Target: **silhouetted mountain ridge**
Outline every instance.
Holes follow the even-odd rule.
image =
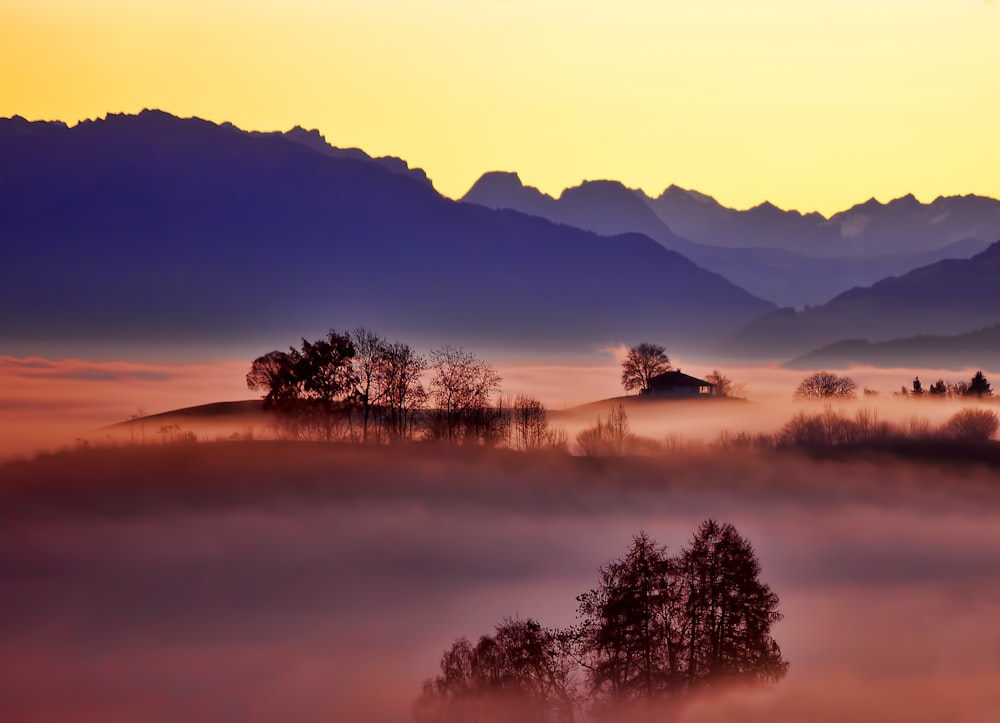
[[[948,259],[916,269],[898,277],[887,278],[869,287],[851,289],[825,304],[798,312],[787,308],[772,312],[753,322],[726,345],[731,354],[776,357],[802,354],[819,347],[847,339],[862,339],[874,342],[920,335],[953,335],[993,325],[1000,321],[1000,240],[970,259]]]
[[[991,327],[956,335],[946,336],[926,335],[895,339],[882,342],[871,342],[855,339],[842,341],[825,346],[786,362],[784,367],[802,369],[841,369],[856,365],[883,367],[911,367],[934,369],[966,369],[972,367],[987,369],[1000,369],[1000,323]]]
[[[820,215],[781,210],[767,201],[748,211],[730,210],[704,194],[670,185],[658,199],[649,199],[642,191],[629,189],[617,181],[588,181],[562,192],[558,200],[522,183],[516,173],[484,173],[462,200],[494,208],[510,208],[604,234],[634,231],[643,233],[757,295],[783,305],[794,306],[821,303],[854,286],[862,286],[948,257],[967,257],[983,249],[990,241],[973,238],[951,242],[951,235],[937,244],[925,244],[926,248],[888,250],[881,254],[861,238],[861,253],[841,240],[839,227]],[[871,214],[852,211],[841,220],[857,236],[870,221]],[[992,202],[996,206],[997,236],[1000,236],[1000,203]],[[911,197],[912,202],[902,201],[902,206],[922,206]],[[830,249],[839,250],[845,256],[831,257]],[[693,231],[697,238],[684,231],[674,233],[677,227]],[[899,235],[892,227],[884,233]]]
[[[771,306],[644,236],[632,233],[610,238],[511,211],[499,212],[442,198],[422,176],[352,152],[327,152],[310,133],[257,134],[197,119],[181,119],[155,110],[134,116],[118,115],[75,125],[0,119],[0,234],[7,256],[0,272],[0,334],[7,352],[90,342],[164,344],[291,337],[366,323],[386,333],[436,342],[587,347],[641,338],[707,340],[749,321]]]

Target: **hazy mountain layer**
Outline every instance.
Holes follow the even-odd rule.
[[[69,128],[60,123],[31,123],[19,118],[0,121],[0,235],[6,255],[0,271],[0,330],[6,351],[30,351],[40,343],[70,349],[92,342],[158,344],[239,340],[280,332],[287,337],[364,324],[414,340],[558,347],[647,339],[710,341],[737,329],[772,306],[638,233],[609,238],[510,211],[499,212],[442,198],[422,175],[394,159],[370,159],[360,152],[331,150],[316,133],[252,134],[227,126],[148,110],[137,116],[117,115]]]
[[[834,368],[840,369],[855,365],[864,365],[880,367],[921,367],[939,369],[965,369],[971,367],[994,369],[1000,368],[1000,324],[991,327],[953,336],[919,336],[874,343],[863,340],[847,340],[828,345],[787,362],[784,366],[797,369]]]
[[[649,199],[650,207],[678,233],[696,241],[730,247],[748,247],[765,246],[785,249],[808,255],[826,257],[855,256],[864,258],[929,252],[956,244],[988,244],[1000,237],[1000,201],[975,195],[940,197],[927,204],[921,203],[910,194],[883,204],[873,199],[836,214],[828,219],[817,213],[804,214],[780,209],[767,202],[744,212],[724,207],[709,196],[670,185],[657,199]]]
[[[776,357],[803,354],[818,347],[847,339],[882,341],[920,335],[956,335],[996,324],[1000,318],[1000,241],[968,260],[945,260],[912,271],[902,276],[885,279],[870,287],[852,289],[824,305],[797,312],[786,308],[768,314],[753,322],[725,346],[731,354]]]
[[[967,238],[942,226],[939,242],[908,246],[865,238],[855,243],[834,243],[831,222],[816,214],[803,215],[779,210],[769,203],[743,213],[725,208],[708,196],[672,187],[656,200],[614,181],[591,181],[565,190],[557,200],[523,184],[515,173],[485,173],[462,199],[492,208],[509,208],[605,234],[639,231],[759,296],[789,307],[822,303],[855,286],[863,286],[945,258],[964,258],[980,251],[1000,235],[1000,203],[987,199],[949,199],[977,211],[996,207],[997,235],[987,240],[974,235]],[[888,214],[872,226],[890,238],[899,233]],[[970,216],[967,225],[990,227],[977,216]],[[901,229],[914,227],[913,219],[901,219]],[[953,218],[964,218],[960,208]]]

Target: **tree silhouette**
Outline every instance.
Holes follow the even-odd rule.
[[[460,348],[445,346],[430,352],[433,375],[430,384],[431,396],[435,404],[438,420],[438,435],[449,442],[484,440],[488,435],[490,396],[499,389],[500,379],[493,366]]]
[[[303,339],[296,373],[302,384],[304,408],[317,422],[324,439],[330,441],[336,420],[345,409],[344,399],[354,388],[357,381],[352,364],[355,351],[349,336],[331,330],[326,338],[311,342]]]
[[[939,379],[929,387],[929,394],[932,396],[942,397],[947,395],[948,389],[946,384],[943,379]]]
[[[495,634],[482,636],[474,647],[466,638],[460,638],[442,656],[439,676],[425,682],[423,694],[415,705],[414,718],[422,723],[437,723],[467,721],[573,721],[576,697],[571,675],[571,661],[563,654],[558,633],[543,628],[535,619],[507,619],[495,627]]]
[[[741,394],[744,386],[743,384],[736,384],[717,369],[715,369],[704,378],[714,386],[714,392],[715,396],[724,397],[731,397]]]
[[[767,585],[759,581],[760,565],[752,546],[731,524],[720,524],[710,519],[702,523],[678,561],[684,603],[685,675],[689,688],[727,679],[777,681],[783,677],[789,666],[782,659],[779,647],[770,634],[771,625],[782,618],[778,610],[778,597]]]
[[[673,558],[644,531],[634,536],[627,554],[602,566],[597,587],[577,596],[579,624],[563,631],[546,630],[533,620],[504,619],[493,636],[483,636],[475,646],[461,637],[442,655],[439,676],[426,682],[413,714],[420,723],[463,721],[574,721],[574,707],[584,703],[573,682],[581,673],[587,682],[592,712],[598,719],[620,720],[626,706],[656,698],[675,697],[726,682],[778,682],[789,669],[771,633],[771,626],[780,619],[777,595],[759,579],[760,565],[752,546],[730,525],[707,520],[701,524],[686,547]]]
[[[663,547],[658,545],[643,531],[635,536],[626,557],[611,562],[601,568],[599,586],[579,596],[578,616],[583,620],[576,631],[576,644],[579,657],[586,671],[591,691],[599,700],[617,702],[656,695],[671,690],[674,683],[679,642],[674,624],[676,580],[671,573],[672,562]]]
[[[952,439],[971,442],[985,442],[995,435],[1000,425],[1000,419],[995,411],[983,409],[962,409],[956,413],[945,422],[940,429],[941,434]]]
[[[293,348],[288,352],[275,350],[261,356],[254,360],[246,377],[246,382],[249,389],[263,392],[264,409],[280,408],[299,398],[301,391],[301,381],[296,374],[296,366],[299,354]]]
[[[627,556],[602,568],[599,587],[578,597],[581,622],[576,631],[577,654],[586,669],[592,692],[600,699],[616,701],[679,693],[723,680],[778,681],[788,669],[769,630],[780,618],[777,595],[759,580],[760,565],[751,545],[729,524],[720,524],[710,519],[703,522],[687,547],[674,559],[643,532],[635,536]]]
[[[379,368],[379,382],[383,391],[387,414],[387,422],[390,438],[397,440],[405,439],[410,436],[414,421],[414,413],[425,405],[427,394],[422,382],[423,375],[427,368],[427,361],[407,344],[400,342],[391,342],[384,348],[382,362]]]
[[[621,456],[627,452],[630,441],[634,439],[631,430],[627,414],[623,405],[619,404],[610,410],[607,420],[603,421],[599,415],[595,424],[578,432],[575,442],[575,449],[578,454],[585,456]]]
[[[838,376],[828,371],[819,371],[802,380],[795,392],[795,397],[801,399],[853,398],[856,393],[856,383],[848,376]]]
[[[361,407],[362,417],[362,443],[368,442],[369,422],[373,412],[383,400],[384,391],[379,384],[382,378],[380,373],[384,360],[387,345],[384,339],[374,332],[363,327],[359,327],[349,335],[355,350],[354,361],[354,373],[357,383],[354,395]]]
[[[346,405],[346,396],[353,390],[356,380],[351,362],[354,356],[354,348],[349,337],[331,330],[326,338],[312,342],[302,339],[301,351],[290,347],[289,352],[273,351],[254,360],[246,378],[248,388],[264,392],[264,407],[280,412],[295,425],[318,428],[323,438],[329,440],[337,418]]]
[[[513,427],[513,443],[516,448],[526,450],[538,449],[551,444],[551,436],[545,407],[539,400],[522,394],[515,398],[511,407],[511,416]]]
[[[991,386],[981,370],[978,370],[972,378],[965,392],[965,395],[981,397],[986,396],[992,396],[992,391]]]
[[[643,342],[631,348],[622,364],[622,373],[621,382],[626,392],[637,390],[643,391],[648,390],[650,378],[673,368],[663,346]]]

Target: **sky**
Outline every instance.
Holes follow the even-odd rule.
[[[552,194],[589,179],[612,178],[656,196],[670,183],[711,194],[726,205],[743,209],[768,200],[784,208],[831,214],[874,196],[884,202],[912,192],[922,201],[969,192],[1000,198],[1000,149],[995,122],[1000,113],[1000,4],[990,0],[720,0],[708,3],[674,0],[385,0],[370,2],[338,0],[144,0],[6,0],[0,8],[0,115],[67,121],[154,108],[257,130],[318,129],[337,147],[360,147],[373,155],[396,155],[426,170],[442,194],[458,198],[487,170],[517,171],[524,182]]]

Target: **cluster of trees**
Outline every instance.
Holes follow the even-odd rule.
[[[617,720],[630,706],[668,703],[688,693],[725,682],[777,682],[788,669],[770,627],[781,618],[778,596],[759,579],[760,565],[752,546],[733,526],[709,519],[702,523],[686,547],[673,557],[644,532],[637,533],[626,555],[602,567],[597,587],[578,596],[578,624],[564,630],[545,629],[534,620],[506,619],[475,645],[461,637],[442,656],[439,675],[427,682],[415,707],[415,719],[421,723],[479,720],[573,721],[578,711],[586,710],[596,719]]]
[[[277,411],[282,431],[290,437],[382,443],[414,439],[431,439],[457,443],[473,443],[531,449],[564,444],[565,439],[549,427],[546,410],[539,400],[523,395],[507,400],[499,395],[501,379],[493,366],[461,348],[445,346],[433,350],[425,357],[403,342],[387,340],[370,330],[361,328],[346,334],[331,330],[325,338],[311,342],[303,339],[300,348],[270,352],[255,359],[245,379],[249,389],[262,392],[265,409]]]
[[[278,412],[284,428],[291,436],[314,437],[329,440],[349,435],[367,442],[372,435],[379,439],[400,439],[411,435],[417,410],[423,407],[429,396],[421,378],[428,367],[428,361],[402,342],[388,342],[367,329],[359,329],[348,335],[331,330],[325,338],[312,342],[303,339],[299,349],[291,347],[286,351],[272,351],[254,360],[246,377],[247,388],[263,392],[264,407]]]
[[[925,389],[919,378],[915,378],[910,388],[902,386],[898,395],[903,396],[939,398],[972,397],[982,398],[993,396],[993,391],[991,385],[981,370],[978,370],[969,382],[963,381],[947,383],[941,378]]]
[[[940,379],[925,389],[919,377],[915,378],[911,388],[901,387],[899,396],[947,398],[956,397],[973,397],[982,398],[992,396],[993,392],[989,382],[980,369],[968,382],[962,381],[950,384]],[[819,371],[803,379],[795,391],[795,397],[801,399],[850,399],[856,397],[857,385],[849,376],[840,376],[828,371]],[[865,388],[866,396],[878,393]]]

